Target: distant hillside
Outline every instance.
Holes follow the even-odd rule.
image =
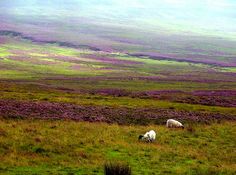
[[[163,56],[177,59],[211,63],[216,62],[223,62],[223,65],[235,66],[236,62],[236,42],[235,33],[236,29],[235,12],[236,5],[235,1],[228,0],[223,2],[215,1],[191,1],[183,0],[178,3],[174,1],[168,0],[163,1],[157,0],[150,0],[146,1],[142,0],[117,1],[113,0],[90,1],[84,0],[53,0],[49,1],[29,0],[20,0],[10,1],[2,0],[0,3],[0,30],[18,32],[29,38],[33,38],[36,40],[51,42],[70,43],[70,46],[80,45],[105,51],[115,51],[134,54],[141,53],[148,56]]]

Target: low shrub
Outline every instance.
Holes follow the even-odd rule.
[[[131,168],[128,164],[118,163],[106,163],[104,166],[105,175],[131,175]]]

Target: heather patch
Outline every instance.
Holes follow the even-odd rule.
[[[188,122],[200,122],[207,123],[212,121],[231,120],[235,120],[236,116],[229,114],[226,115],[217,113],[185,111],[172,109],[152,108],[130,108],[120,107],[98,106],[87,106],[75,105],[66,103],[44,102],[32,102],[9,100],[0,100],[0,116],[7,118],[29,118],[52,119],[71,119],[80,121],[101,122],[113,123],[126,124],[151,124],[149,123],[161,124],[165,123],[166,119],[170,118],[174,118],[183,121]]]
[[[77,64],[70,67],[72,68],[70,69],[79,70],[81,69],[81,65]]]
[[[192,96],[188,96],[184,98],[175,101],[179,102],[196,104],[200,104],[217,106],[221,106],[236,107],[236,91],[234,90],[211,90],[205,91],[200,90],[192,92]]]
[[[200,96],[225,96],[229,97],[236,96],[236,90],[210,90],[206,91],[200,90],[196,90],[198,91],[194,91],[193,94],[193,95]]]
[[[107,63],[116,65],[119,64],[117,65],[122,65],[129,64],[127,65],[143,64],[137,61],[128,60],[124,60],[116,58],[111,58],[104,55],[105,56],[95,55],[83,55],[83,57],[96,60],[101,62],[103,63]]]
[[[0,44],[5,44],[7,42],[6,38],[0,36]]]
[[[86,62],[86,63],[90,64],[90,62],[96,63],[96,61],[92,59],[80,57],[81,56],[74,57],[76,56],[68,56],[58,55],[54,55],[53,58],[61,61],[75,63],[82,63]]]
[[[91,94],[110,95],[108,96],[123,97],[128,96],[133,98],[150,99],[163,100],[172,102],[176,102],[194,104],[199,104],[211,106],[235,107],[236,107],[236,95],[234,90],[224,90],[202,91],[186,92],[179,90],[155,90],[149,91],[135,92],[129,91],[122,89],[100,89],[96,90],[93,90],[83,91]]]

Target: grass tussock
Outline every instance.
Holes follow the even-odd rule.
[[[131,167],[129,165],[122,163],[113,163],[109,162],[111,163],[106,163],[104,166],[104,171],[105,175],[131,175]]]

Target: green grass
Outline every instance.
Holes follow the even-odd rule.
[[[236,160],[235,149],[236,141],[235,137],[236,131],[236,122],[231,123],[227,122],[219,124],[213,123],[210,125],[200,125],[188,126],[193,129],[180,130],[176,129],[171,130],[159,125],[145,126],[128,126],[112,125],[101,123],[93,123],[66,121],[24,120],[12,120],[0,119],[0,173],[6,174],[103,174],[103,164],[110,161],[128,163],[131,167],[134,174],[206,174],[234,174],[236,170]],[[157,140],[153,143],[142,143],[137,140],[138,135],[143,133],[150,129],[154,129],[157,133]]]
[[[32,74],[28,74],[28,72],[26,71],[8,70],[2,70],[1,69],[0,74],[1,79],[33,79],[33,75]]]
[[[7,49],[0,47],[0,57],[3,58],[4,58],[10,55],[10,54],[7,50]]]
[[[64,82],[63,86],[65,86],[69,88],[82,89],[82,88],[87,89],[106,89],[112,88],[119,89],[123,89],[131,91],[138,91],[159,90],[181,90],[185,91],[202,90],[211,90],[222,89],[222,87],[225,89],[236,89],[236,83],[234,82],[224,83],[220,82],[214,83],[210,83],[188,82],[181,82],[173,81],[175,82],[167,81],[153,81],[137,80],[133,79],[135,80],[103,80],[95,81],[97,80],[85,81],[87,80],[81,81],[84,83],[78,83],[75,81],[71,81],[69,80]],[[54,81],[53,84],[58,84],[56,85],[60,86],[60,81]],[[96,84],[96,86],[93,85]]]
[[[227,68],[222,68],[221,71],[224,72],[232,72],[236,73],[236,67],[229,67]]]
[[[39,65],[31,63],[24,62],[22,61],[18,61],[7,59],[3,61],[3,64],[12,65],[20,69],[28,71],[28,74],[34,74],[32,75],[43,74],[47,74],[49,77],[51,74],[58,75],[74,75],[77,73],[77,74],[79,73],[75,71],[69,68],[74,64],[65,63],[61,64],[50,65]]]

